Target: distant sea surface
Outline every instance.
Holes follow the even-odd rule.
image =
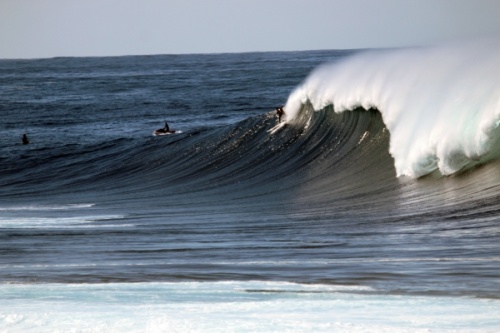
[[[500,329],[500,180],[495,119],[491,120],[487,153],[456,154],[456,149],[418,157],[419,164],[403,153],[420,149],[410,144],[399,150],[401,143],[425,141],[414,128],[439,121],[412,112],[387,113],[391,99],[409,103],[412,97],[382,84],[380,104],[364,103],[368,84],[352,86],[351,78],[379,78],[381,73],[396,86],[419,79],[397,76],[384,67],[356,69],[350,62],[365,56],[380,64],[380,54],[361,51],[313,51],[299,52],[0,60],[0,332],[241,332],[245,331],[342,332],[496,332]],[[444,91],[471,73],[442,78],[439,88]],[[152,133],[167,121],[176,134],[156,136]],[[490,83],[491,95],[479,97],[486,102],[499,96],[498,80]],[[273,109],[285,104],[284,124],[280,127]],[[354,98],[335,103],[343,88]],[[332,96],[322,86],[339,79]],[[453,141],[448,133],[435,131],[447,142]],[[420,96],[435,94],[421,89],[426,84],[418,86]],[[395,126],[396,119],[405,119],[404,128]],[[31,143],[21,144],[23,133]],[[410,56],[418,63],[418,51]],[[454,91],[450,99],[463,97]],[[322,64],[336,67],[333,72]]]

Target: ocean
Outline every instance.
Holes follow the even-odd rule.
[[[499,332],[500,321],[500,43],[488,41],[390,50],[325,50],[321,51],[0,60],[0,332]],[[176,134],[153,136],[166,120]],[[275,108],[284,104],[284,121],[278,125]],[[26,134],[30,144],[21,144],[22,134]]]

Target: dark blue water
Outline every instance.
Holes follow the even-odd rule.
[[[377,110],[359,110],[337,114],[328,109],[316,113],[306,103],[298,120],[273,134],[269,132],[277,123],[274,108],[285,103],[291,91],[319,64],[346,59],[353,51],[319,51],[309,52],[152,56],[101,58],[66,58],[0,61],[0,283],[96,283],[212,281],[271,281],[368,287],[369,293],[462,296],[498,299],[500,287],[499,175],[495,161],[452,177],[397,178],[389,148],[389,134]],[[158,137],[151,134],[165,122],[181,133]],[[20,144],[23,132],[31,139],[28,145]]]

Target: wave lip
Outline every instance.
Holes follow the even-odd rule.
[[[500,40],[487,39],[432,47],[396,50],[370,51],[357,54],[343,61],[320,66],[291,94],[285,106],[289,123],[295,119],[304,103],[311,103],[316,111],[332,104],[337,113],[361,108],[365,109],[376,108],[381,112],[383,119],[391,134],[390,153],[394,158],[397,175],[417,178],[437,170],[444,175],[451,175],[461,170],[498,157],[500,113]]]

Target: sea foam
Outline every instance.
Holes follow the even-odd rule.
[[[221,281],[209,282],[72,284],[0,284],[0,332],[243,332],[398,332],[414,333],[423,332],[482,332],[498,332],[500,321],[498,314],[499,300],[452,297],[381,295],[366,287],[304,284],[260,281]]]
[[[360,107],[365,109],[376,108],[381,112],[383,119],[391,134],[390,153],[394,158],[397,175],[417,178],[438,169],[443,175],[450,175],[460,170],[497,157],[500,117],[500,39],[489,39],[418,48],[368,51],[358,53],[342,61],[323,65],[314,70],[305,81],[292,92],[285,106],[289,122],[293,122],[304,103],[311,103],[316,111],[330,105],[338,113]]]

